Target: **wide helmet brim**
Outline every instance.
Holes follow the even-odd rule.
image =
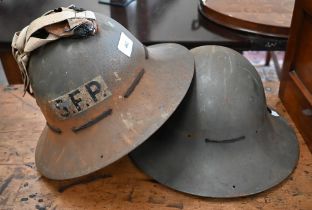
[[[131,158],[138,167],[157,181],[173,189],[198,196],[222,198],[246,196],[262,192],[280,183],[292,173],[298,161],[299,155],[299,146],[294,133],[287,123],[280,117],[275,117],[268,114],[268,119],[264,126],[258,132],[237,141],[229,142],[206,142],[205,139],[197,139],[192,137],[188,137],[184,131],[166,124],[165,126],[139,147],[130,154]],[[170,120],[167,124],[175,124],[174,120]]]
[[[104,167],[117,160],[130,152],[147,139],[164,124],[175,110],[182,100],[186,93],[193,77],[194,69],[194,59],[191,53],[183,46],[176,44],[160,44],[147,47],[149,57],[144,66],[145,73],[135,89],[125,103],[119,103],[114,109],[112,114],[87,129],[80,131],[78,134],[71,132],[59,134],[54,132],[46,126],[41,135],[37,145],[35,158],[37,169],[45,176],[51,179],[61,180],[79,177],[91,173]]]

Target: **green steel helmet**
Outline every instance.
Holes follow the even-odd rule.
[[[155,133],[152,137],[131,153],[132,158],[138,167],[159,182],[176,190],[200,196],[220,198],[246,196],[264,191],[282,182],[294,169],[298,161],[299,149],[295,134],[286,121],[275,112],[267,108],[263,85],[259,76],[254,67],[239,53],[227,48],[218,46],[203,46],[191,50],[195,58],[195,76],[189,91],[180,106],[162,128]]]
[[[37,169],[46,177],[59,180],[73,178],[85,175],[95,171],[115,161],[128,153],[152,135],[171,115],[182,100],[188,89],[194,73],[194,59],[191,53],[185,48],[177,44],[162,44],[146,47],[121,25],[109,17],[95,13],[97,28],[97,33],[86,38],[80,38],[64,37],[56,41],[44,45],[31,52],[27,69],[34,96],[47,122],[37,145],[35,158]]]

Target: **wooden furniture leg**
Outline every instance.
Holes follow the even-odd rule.
[[[281,76],[280,90],[279,95],[285,107],[299,130],[303,136],[311,152],[312,150],[312,73],[312,61],[311,57],[312,51],[312,2],[309,0],[297,0],[295,3],[295,7],[291,26],[291,30]]]
[[[0,56],[4,71],[7,78],[8,83],[11,84],[21,84],[23,83],[19,68],[15,60],[10,51],[5,51],[7,52],[0,52]]]
[[[279,80],[281,80],[281,67],[280,67],[276,53],[273,51],[271,53],[270,51],[271,60],[272,58],[275,69],[276,72]]]
[[[271,51],[267,51],[266,54],[265,66],[269,66],[271,58]]]

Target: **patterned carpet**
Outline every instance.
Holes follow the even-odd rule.
[[[256,68],[263,82],[279,82],[278,76],[277,75],[272,59],[269,66],[265,66],[266,51],[247,51],[242,54],[256,67]],[[275,53],[277,56],[279,63],[280,66],[282,66],[284,57],[284,52],[275,52]]]

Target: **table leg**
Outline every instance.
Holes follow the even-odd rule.
[[[273,51],[269,54],[271,54],[271,57],[273,61],[277,75],[278,75],[279,80],[281,80],[281,67],[280,67],[276,53]]]
[[[3,66],[4,72],[7,78],[8,83],[11,84],[21,84],[23,83],[19,68],[13,56],[10,51],[5,51],[7,52],[0,52],[0,58]]]
[[[267,51],[266,54],[265,66],[269,66],[270,64],[271,56],[271,52],[269,51]]]

